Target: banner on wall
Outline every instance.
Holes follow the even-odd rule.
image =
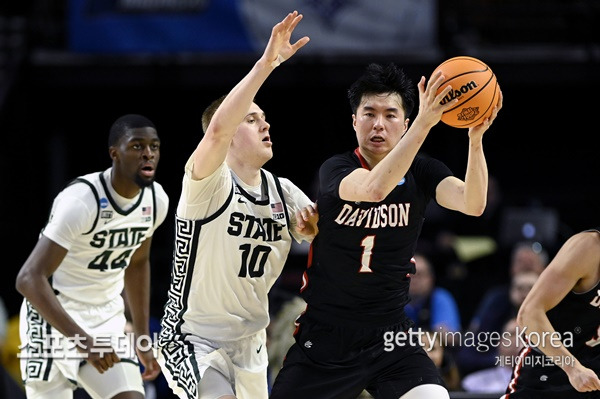
[[[70,50],[77,52],[108,53],[169,53],[192,52],[221,53],[245,53],[262,51],[269,37],[273,25],[291,11],[298,10],[305,17],[295,33],[298,37],[308,35],[312,42],[301,51],[306,54],[388,54],[406,51],[426,51],[437,47],[437,0],[256,0],[69,0],[68,38]]]

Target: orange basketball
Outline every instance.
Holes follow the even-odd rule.
[[[482,123],[484,119],[490,116],[499,98],[499,89],[496,77],[488,65],[476,58],[465,56],[458,56],[447,60],[440,64],[434,71],[442,70],[445,79],[438,90],[438,94],[449,84],[452,85],[452,91],[442,100],[441,105],[456,98],[460,99],[455,106],[445,112],[441,119],[447,125],[458,128],[468,128]]]

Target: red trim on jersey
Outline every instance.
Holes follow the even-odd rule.
[[[510,395],[515,392],[515,385],[520,375],[521,369],[523,365],[525,360],[524,360],[527,355],[532,351],[531,347],[527,347],[523,349],[519,355],[518,362],[513,371],[513,376],[510,381],[508,387],[509,392],[501,397],[504,399],[509,399]]]
[[[360,148],[358,146],[354,151],[355,155],[358,157],[362,167],[366,169],[370,170],[370,168],[367,162],[361,154],[360,152]]]
[[[304,271],[302,275],[302,284],[299,291],[301,293],[305,290],[308,284],[308,277],[306,271]]]
[[[300,328],[300,324],[297,320],[303,315],[306,313],[308,306],[309,305],[306,305],[305,310],[301,312],[301,314],[295,319],[294,323],[295,325],[295,329],[293,333],[293,336],[295,336],[298,332]]]
[[[309,247],[309,250],[307,258],[307,265],[306,269],[308,269],[312,266],[313,252],[313,247],[312,242]],[[308,284],[308,278],[307,273],[308,272],[304,271],[302,277],[302,284],[299,291],[301,293],[304,291]]]

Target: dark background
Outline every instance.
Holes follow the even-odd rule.
[[[314,197],[314,178],[320,163],[330,155],[356,147],[345,90],[369,62],[395,62],[402,65],[415,82],[423,75],[428,76],[443,59],[459,55],[470,55],[485,61],[494,70],[504,94],[504,109],[483,140],[490,172],[500,185],[501,207],[551,208],[557,211],[560,221],[556,234],[557,243],[579,230],[599,224],[600,174],[596,118],[598,114],[600,85],[599,7],[597,1],[439,1],[439,54],[428,58],[403,54],[365,57],[352,55],[296,57],[277,69],[260,91],[256,102],[266,111],[276,154],[265,168],[290,179]],[[231,89],[247,72],[260,54],[218,55],[188,54],[184,56],[130,54],[114,56],[69,53],[65,47],[64,4],[55,0],[0,5],[3,16],[0,77],[1,187],[0,239],[4,276],[0,281],[0,292],[11,315],[17,313],[22,299],[14,289],[15,276],[31,250],[45,221],[54,195],[73,177],[110,166],[106,141],[111,123],[124,113],[142,113],[154,121],[162,141],[162,155],[157,178],[171,197],[171,211],[165,223],[155,234],[153,256],[153,305],[159,318],[169,281],[173,214],[178,200],[183,167],[201,136],[201,112],[210,101]],[[460,178],[464,176],[468,140],[466,131],[439,125],[433,129],[422,150],[446,162]],[[458,234],[497,235],[496,226],[482,221],[475,228],[471,218],[441,213],[447,227]],[[492,270],[479,286],[479,293],[498,276],[505,277],[505,270]],[[304,266],[304,254],[290,258],[290,271]],[[435,237],[434,225],[425,224],[424,237]],[[557,244],[547,243],[552,253]]]

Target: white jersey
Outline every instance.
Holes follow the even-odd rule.
[[[303,238],[295,232],[295,212],[313,202],[301,190],[287,179],[280,179],[265,170],[261,170],[261,186],[252,188],[246,185],[234,175],[233,171],[224,163],[210,176],[198,181],[191,179],[192,161],[191,157],[186,166],[180,201],[177,207],[174,257],[170,288],[163,318],[159,345],[164,345],[173,340],[182,339],[189,334],[216,341],[231,341],[254,335],[269,324],[268,292],[281,273],[291,247],[292,235],[299,243]]]
[[[123,198],[110,185],[111,167],[105,171],[88,174],[76,179],[57,195],[53,203],[49,221],[41,233],[69,251],[53,275],[51,282],[52,287],[62,295],[78,301],[95,305],[106,303],[120,295],[124,287],[124,270],[128,265],[132,255],[165,219],[168,209],[168,197],[161,185],[155,182],[150,186],[142,189],[138,196],[132,199]]]

